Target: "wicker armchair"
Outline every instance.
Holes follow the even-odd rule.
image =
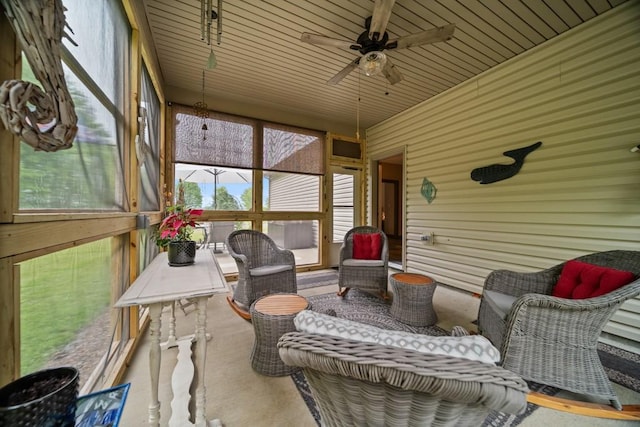
[[[491,409],[509,413],[521,413],[525,411],[528,388],[525,382],[515,374],[495,365],[449,356],[424,354],[411,350],[323,335],[300,332],[290,332],[281,337],[278,344],[281,359],[288,365],[301,367],[308,382],[322,418],[322,425],[327,427],[336,426],[480,426]]]
[[[377,292],[386,298],[388,277],[388,241],[385,233],[375,227],[367,226],[358,226],[350,230],[345,234],[343,243],[340,250],[338,286],[339,290],[338,294],[342,296],[352,287],[367,291]],[[374,233],[379,233],[381,241],[381,250],[380,259],[376,260],[360,259],[354,259],[353,254],[355,234],[371,234]]]
[[[252,303],[260,297],[273,293],[297,293],[296,268],[294,255],[290,250],[280,249],[270,237],[263,233],[253,230],[237,230],[230,233],[226,240],[227,250],[235,261],[238,269],[238,281],[233,294],[233,299],[227,298],[234,310],[245,319],[251,319],[249,309]]]
[[[584,299],[565,299],[551,296],[552,288],[558,282],[564,263],[539,272],[521,273],[503,270],[493,271],[486,279],[478,317],[479,331],[501,350],[502,366],[529,380],[578,393],[600,397],[610,401],[615,408],[621,409],[620,403],[612,388],[597,353],[597,342],[603,327],[623,302],[640,294],[640,279],[609,293],[596,297]],[[583,256],[575,259],[583,262],[640,274],[640,251],[608,251]]]

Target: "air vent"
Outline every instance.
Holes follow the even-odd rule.
[[[331,160],[335,163],[345,163],[352,164],[356,163],[361,164],[363,159],[363,144],[354,138],[344,137],[336,135],[337,136],[331,136]]]

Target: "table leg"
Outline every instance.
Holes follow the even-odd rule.
[[[171,306],[169,324],[169,332],[167,340],[164,344],[165,348],[169,348],[177,346],[176,333],[176,314],[175,316],[176,301],[172,301]]]
[[[159,427],[160,419],[160,406],[158,390],[159,384],[159,378],[161,358],[160,338],[161,332],[161,321],[162,303],[150,304],[150,331],[151,339],[149,355],[150,366],[151,392],[151,402],[149,405],[149,415],[148,422],[150,426]]]
[[[195,425],[198,427],[205,427],[222,426],[221,422],[217,419],[208,421],[206,417],[206,398],[205,375],[206,349],[207,344],[206,323],[206,304],[209,296],[198,298],[196,302],[197,309],[196,314],[196,325],[195,336],[196,344],[195,365],[198,378],[196,392],[196,408]]]

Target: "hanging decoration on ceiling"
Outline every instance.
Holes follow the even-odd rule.
[[[421,188],[421,193],[422,195],[427,201],[430,205],[432,203],[436,196],[437,190],[436,186],[430,180],[425,177],[423,180]]]
[[[217,59],[211,45],[211,29],[212,21],[217,19],[217,45],[221,45],[222,29],[222,0],[217,0],[217,12],[212,9],[212,0],[201,0],[201,12],[200,16],[201,36],[201,40],[205,40],[210,47],[210,52],[207,63],[207,69],[214,69],[217,65]]]
[[[19,80],[6,80],[0,87],[0,118],[5,128],[20,138],[35,149],[50,152],[70,148],[77,132],[77,118],[73,101],[66,84],[60,56],[62,36],[66,37],[75,45],[64,30],[65,25],[64,8],[61,0],[33,0],[29,1],[13,0],[0,0],[4,10],[35,76],[41,84],[43,89],[31,83]]]
[[[512,158],[515,161],[511,164],[495,164],[474,169],[471,173],[471,179],[477,181],[481,184],[487,184],[507,179],[512,177],[518,173],[523,165],[526,156],[537,149],[542,145],[541,140],[531,145],[517,149],[506,151],[502,155]]]
[[[208,104],[207,106],[204,99],[205,95],[205,69],[202,72],[202,101],[196,102],[193,106],[193,114],[198,117],[202,119],[202,127],[203,135],[202,139],[206,141],[206,132],[208,129],[206,122],[206,120],[209,116]]]

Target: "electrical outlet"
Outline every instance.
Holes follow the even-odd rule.
[[[434,234],[433,232],[429,232],[431,233],[421,235],[421,241],[425,241],[426,243],[430,245],[434,245]]]

